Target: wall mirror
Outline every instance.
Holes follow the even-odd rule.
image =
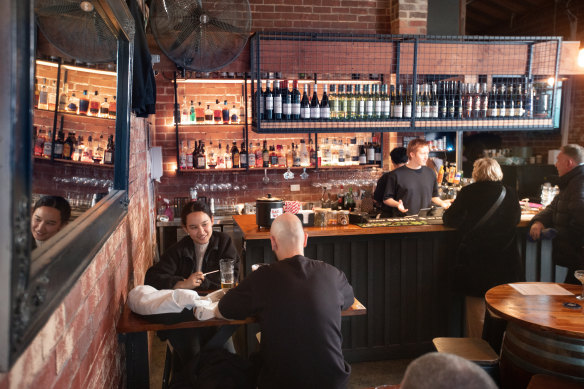
[[[0,283],[5,301],[0,307],[0,371],[7,371],[29,345],[125,215],[127,210],[128,167],[132,53],[133,49],[134,21],[124,0],[66,1],[64,6],[52,1],[43,12],[48,13],[69,11],[92,14],[87,29],[98,35],[100,44],[111,37],[114,60],[102,65],[89,64],[81,58],[59,54],[53,46],[63,47],[59,37],[48,43],[35,22],[35,10],[43,1],[7,0],[0,5],[0,39],[8,43],[1,49],[0,62],[5,71],[0,78],[0,113],[3,138],[0,142],[0,194],[9,200],[0,212]],[[34,203],[42,195],[58,195],[68,198],[74,210],[74,219],[50,239],[35,248],[35,241],[31,232],[31,213]],[[68,155],[54,155],[61,127],[63,135],[63,148],[75,146]],[[88,154],[89,135],[100,143],[96,155]],[[68,39],[69,45],[89,46],[83,36],[74,33],[75,40]],[[66,36],[71,34],[65,18],[61,16],[59,28]],[[68,100],[65,107],[59,107],[59,99],[65,90]],[[105,113],[113,101],[116,95],[115,115]],[[91,46],[93,51],[108,53],[105,47]],[[75,141],[71,137],[68,147],[65,136],[75,131]],[[83,98],[89,96],[87,112],[78,112],[85,109]],[[91,108],[91,96],[100,104]],[[115,147],[108,147],[108,138],[115,142]],[[103,164],[107,151],[109,160]],[[53,143],[45,148],[45,142]],[[99,98],[94,98],[97,89]]]

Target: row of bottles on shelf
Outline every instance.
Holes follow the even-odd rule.
[[[459,186],[461,182],[463,171],[457,171],[456,163],[448,163],[446,160],[440,168],[438,172],[437,179],[438,185],[447,186]]]
[[[180,141],[179,162],[179,170],[218,168],[230,169],[235,168],[301,167],[329,166],[380,165],[382,158],[381,146],[375,137],[366,142],[361,138],[354,138],[346,140],[335,138],[324,138],[315,150],[313,139],[309,138],[307,144],[303,138],[298,143],[270,145],[264,139],[263,144],[250,142],[248,148],[243,141],[240,149],[234,140],[230,148],[227,142],[224,148],[220,142],[214,146],[212,140],[206,148],[204,141]]]
[[[295,120],[374,120],[424,118],[435,119],[518,118],[544,117],[548,115],[547,108],[542,112],[534,110],[535,90],[530,82],[523,88],[522,83],[492,84],[489,92],[487,83],[464,83],[460,81],[443,81],[412,85],[363,84],[338,84],[322,85],[323,92],[319,99],[318,84],[313,84],[312,98],[310,98],[309,85],[304,83],[303,95],[298,91],[298,82],[294,79],[291,91],[289,80],[268,80],[265,90],[262,86],[259,108],[260,120],[270,121]]]
[[[74,91],[69,94],[69,85],[65,80],[57,101],[56,95],[58,91],[56,85],[56,81],[52,80],[52,86],[46,86],[46,77],[40,89],[37,81],[35,77],[34,104],[35,108],[54,111],[56,106],[59,112],[66,112],[80,115],[97,117],[115,119],[117,110],[116,96],[112,96],[108,102],[108,97],[101,98],[97,89],[91,97],[88,93],[88,90],[83,90],[83,93],[79,98]]]
[[[51,130],[38,129],[34,126],[34,146],[33,153],[35,157],[62,159],[83,162],[92,162],[98,164],[113,164],[115,147],[113,134],[108,136],[107,145],[102,133],[98,139],[95,134],[88,135],[86,141],[82,135],[76,136],[75,132],[69,131],[66,139],[63,130],[60,130],[54,140]]]
[[[181,108],[180,124],[239,124],[243,122],[242,114],[245,108],[243,106],[237,107],[235,103],[233,103],[230,109],[226,99],[221,105],[217,98],[214,104],[206,104],[206,107],[199,101],[195,107],[194,99],[190,101],[190,106],[187,105],[187,98],[184,96]]]

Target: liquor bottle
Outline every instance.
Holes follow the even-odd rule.
[[[292,95],[289,90],[289,84],[288,80],[284,80],[280,82],[280,90],[282,102],[282,120],[292,120]]]
[[[349,120],[353,120],[357,118],[357,97],[353,92],[352,85],[348,84],[346,87],[347,113],[347,119]]]
[[[194,156],[196,152],[195,149],[196,145],[196,141],[195,140],[193,145],[193,141],[189,140],[188,140],[186,145],[187,147],[185,152],[186,154],[186,168],[189,169],[193,169],[195,164],[194,160]]]
[[[268,149],[266,140],[263,141],[262,156],[262,167],[266,168],[270,166],[269,150]]]
[[[218,99],[216,99],[216,101],[215,105],[213,109],[213,120],[215,124],[220,124],[222,121],[222,108],[220,104]]]
[[[455,116],[455,91],[454,82],[452,81],[447,84],[447,118],[454,118]]]
[[[241,155],[239,149],[238,149],[236,141],[233,141],[231,151],[232,168],[240,168],[240,159]]]
[[[224,100],[224,104],[222,108],[222,123],[225,124],[229,124],[230,122],[230,115],[229,108],[227,104],[227,100]]]
[[[274,105],[274,97],[272,91],[271,92],[272,81],[268,81],[266,89],[264,93],[264,119],[267,120],[273,120],[274,118],[274,113],[273,109]]]
[[[346,161],[347,155],[345,146],[343,143],[342,139],[340,139],[338,145],[336,153],[337,157],[337,165],[342,166],[346,165]]]
[[[314,148],[314,144],[312,138],[309,138],[308,150],[309,158],[309,165],[314,167],[318,167],[317,162],[317,157],[316,152]]]
[[[255,152],[255,157],[256,165],[254,165],[258,168],[262,168],[263,166],[263,150],[260,146],[260,144],[261,143],[257,142],[254,150]]]
[[[183,96],[183,102],[181,106],[181,123],[184,124],[188,123],[190,118],[189,111],[187,104],[186,96]]]
[[[42,156],[47,159],[50,159],[52,154],[52,140],[53,140],[52,136],[52,132],[53,131],[49,130],[45,141],[43,147]]]
[[[213,122],[213,111],[214,110],[210,109],[210,104],[208,104],[206,109],[204,112],[204,120],[206,124],[212,124]]]
[[[313,89],[313,93],[312,97],[310,101],[310,119],[320,119],[321,115],[320,114],[320,106],[317,91],[318,87],[316,83],[315,82]]]
[[[356,118],[359,119],[365,119],[365,95],[361,93],[361,86],[359,85],[355,85],[354,88],[354,94],[356,101]]]
[[[430,117],[433,118],[438,118],[438,111],[439,111],[438,107],[437,88],[437,84],[433,82],[432,85],[432,89],[430,97]]]
[[[196,122],[201,124],[205,122],[205,111],[203,106],[202,106],[200,100],[195,108],[195,120]]]
[[[374,86],[373,84],[374,90],[374,94],[373,98],[374,106],[374,118],[377,119],[381,119],[383,114],[383,104],[382,97],[379,92],[380,92],[380,85],[376,84]]]
[[[462,118],[463,112],[462,90],[462,84],[459,80],[455,86],[455,91],[454,112],[454,116],[457,120],[458,119]]]
[[[109,117],[109,104],[106,97],[105,99],[104,97],[104,101],[100,106],[99,116],[103,118],[105,118]]]
[[[229,169],[233,168],[233,162],[231,150],[228,143],[226,143],[225,150],[223,154],[224,164],[225,169]],[[221,153],[221,147],[219,147],[219,153]]]
[[[364,144],[359,147],[359,165],[366,165],[367,163],[367,158]]]
[[[274,145],[270,145],[269,148],[269,156],[270,166],[274,167],[278,166],[278,156],[276,151],[276,147]]]
[[[186,159],[187,161],[187,147],[184,140],[180,141],[179,161],[179,170],[183,170],[187,168]]]
[[[51,86],[48,90],[47,100],[48,102],[48,110],[53,111],[54,111],[57,105],[58,105],[57,96],[56,84],[56,80],[52,80],[51,82]]]
[[[300,93],[298,89],[298,81],[294,79],[293,84],[293,88],[291,96],[291,116],[292,120],[299,120],[301,116],[301,97]]]
[[[306,144],[304,139],[301,139],[300,142],[299,154],[300,162],[300,166],[305,167],[311,166],[310,165],[310,158]]]
[[[89,108],[89,104],[90,104],[87,92],[87,90],[83,90],[83,95],[79,100],[79,108],[78,113],[81,115],[87,115]]]
[[[223,151],[221,145],[221,141],[216,148],[210,139],[206,152],[206,161],[207,166],[211,169],[217,168],[218,169],[223,169],[226,167],[225,162],[225,156],[223,155]],[[194,162],[196,166],[196,158]]]
[[[373,165],[374,163],[375,165],[375,148],[373,142],[368,142],[366,152],[367,164]]]
[[[388,93],[387,84],[383,84],[382,87],[382,97],[381,95],[382,103],[382,108],[381,110],[383,119],[387,119],[390,118],[391,114],[391,104],[390,97]]]
[[[447,100],[446,87],[446,83],[441,81],[440,84],[440,93],[438,99],[438,118],[442,119],[447,118]]]
[[[283,108],[282,103],[282,95],[280,89],[280,82],[281,81],[277,80],[273,83],[273,110],[274,120],[282,120],[282,112]]]
[[[507,116],[506,109],[506,100],[505,85],[501,84],[499,89],[497,103],[497,113],[498,113],[497,117],[503,117]]]
[[[249,146],[249,147],[247,150],[247,159],[248,167],[250,168],[254,168],[256,165],[255,153],[253,147],[253,145],[250,141]]]
[[[321,152],[321,166],[329,166],[331,162],[332,158],[331,152],[328,143],[328,138],[324,138],[321,142],[320,150]]]
[[[46,83],[46,78],[43,79],[43,84],[39,93],[39,99],[38,108],[41,109],[48,109],[48,93]]]
[[[71,113],[78,114],[79,101],[81,101],[76,96],[75,92],[74,91],[68,101],[67,108],[66,106],[66,111]],[[111,112],[111,108],[110,106],[110,110]]]
[[[415,117],[417,118],[421,118],[422,116],[422,106],[423,102],[421,90],[421,85],[417,84],[416,85],[416,90],[415,97],[416,95],[415,106]]]
[[[42,129],[38,130],[38,134],[36,131],[36,126],[34,127],[35,131],[35,138],[34,142],[33,155],[36,156],[41,157],[43,153],[44,145],[44,144],[46,140],[45,131]]]
[[[59,97],[58,110],[61,112],[65,112],[67,108],[68,102],[68,86],[66,78],[67,78],[67,69],[65,72],[65,79],[63,83],[62,91]]]
[[[83,136],[80,135],[77,140],[77,145],[78,146],[74,147],[74,151],[71,159],[74,161],[82,161],[82,158],[85,147]]]
[[[92,116],[99,116],[100,103],[97,89],[94,93],[94,97],[91,99],[89,107],[89,115]]]
[[[329,101],[330,113],[330,119],[334,120],[338,120],[339,102],[336,92],[336,85],[331,83],[330,88],[330,92],[328,96]]]
[[[308,95],[308,86],[309,85],[305,84],[302,99],[300,105],[300,115],[301,119],[307,120],[310,119],[310,115],[311,113],[309,100]]]
[[[69,132],[68,136],[63,145],[63,151],[62,158],[67,160],[71,160],[74,152],[75,146],[75,135],[73,132]]]
[[[372,119],[374,116],[374,110],[373,91],[369,89],[371,87],[368,85],[364,85],[363,88],[363,96],[365,100],[364,118],[368,119]],[[370,86],[373,87],[373,85]]]
[[[199,143],[199,152],[197,155],[196,168],[199,169],[206,169],[206,159],[205,146],[203,141],[201,140]]]
[[[247,168],[248,166],[248,154],[245,148],[245,142],[242,142],[241,144],[241,148],[239,156],[240,160],[240,168]]]
[[[343,120],[347,119],[347,100],[345,92],[345,86],[339,83],[337,97],[338,102],[337,119],[339,120]]]
[[[189,114],[189,118],[188,122],[193,123],[195,123],[196,119],[196,112],[193,99],[190,102]]]
[[[33,104],[34,108],[39,108],[39,106],[40,92],[37,78],[35,76],[34,83],[34,91]]]
[[[326,119],[327,120],[331,118],[331,111],[329,102],[329,98],[327,94],[327,86],[325,83],[323,86],[323,95],[320,104],[320,115],[322,119]]]
[[[444,174],[444,165],[442,165],[439,170],[437,177],[437,181],[438,185],[441,185],[443,180]]]
[[[116,96],[113,96],[113,101],[110,101],[109,104],[109,110],[108,115],[109,113],[109,118],[114,119],[116,118],[117,109]]]
[[[103,144],[103,134],[100,134],[100,138],[99,139],[95,139],[95,148],[93,154],[93,162],[98,164],[102,162],[103,158],[104,151]]]
[[[290,145],[287,146],[286,157],[286,166],[288,167],[292,167],[293,165],[293,154],[292,150],[294,146],[293,142],[292,145],[292,149]]]
[[[107,147],[104,154],[104,164],[113,164],[114,162],[114,154],[115,148],[113,135],[109,135],[108,140]]]
[[[293,167],[300,167],[301,165],[301,160],[299,151],[297,146],[293,146],[295,145],[293,143],[292,146]]]
[[[240,120],[239,116],[240,112],[238,108],[237,109],[235,104],[233,104],[231,109],[229,110],[229,114],[230,120],[232,124],[236,124],[240,122]]]
[[[64,140],[63,126],[63,122],[64,116],[61,116],[61,120],[60,129],[57,136],[53,150],[53,154],[54,158],[61,159],[63,158]]]
[[[412,85],[408,85],[407,88],[406,95],[404,100],[403,113],[403,117],[406,118],[411,118],[412,116]]]
[[[272,166],[286,167],[286,157],[284,151],[283,153],[283,148],[281,144],[279,144],[275,146],[275,163],[271,165],[274,165]]]

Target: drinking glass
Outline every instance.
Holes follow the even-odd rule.
[[[221,259],[219,263],[220,267],[221,287],[223,289],[229,289],[235,287],[234,271],[234,267],[235,261],[232,259]]]
[[[576,298],[580,300],[584,300],[584,270],[576,270],[574,273],[575,278],[577,278],[583,285],[583,289],[581,295],[576,297]]]

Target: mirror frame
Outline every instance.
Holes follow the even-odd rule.
[[[35,67],[35,36],[34,0],[5,0],[0,3],[0,40],[6,44],[0,46],[0,67],[4,70],[0,78],[0,133],[0,194],[7,202],[7,206],[0,208],[0,292],[4,297],[0,309],[0,371],[7,371],[31,343],[109,237],[113,233],[127,213],[128,195],[130,123],[133,44],[135,28],[134,20],[124,0],[92,0],[94,6],[118,38],[117,63],[117,94],[118,98],[115,137],[116,145],[114,156],[114,190],[97,204],[63,229],[50,244],[44,245],[31,256],[32,235],[30,234],[32,173],[32,95]]]

